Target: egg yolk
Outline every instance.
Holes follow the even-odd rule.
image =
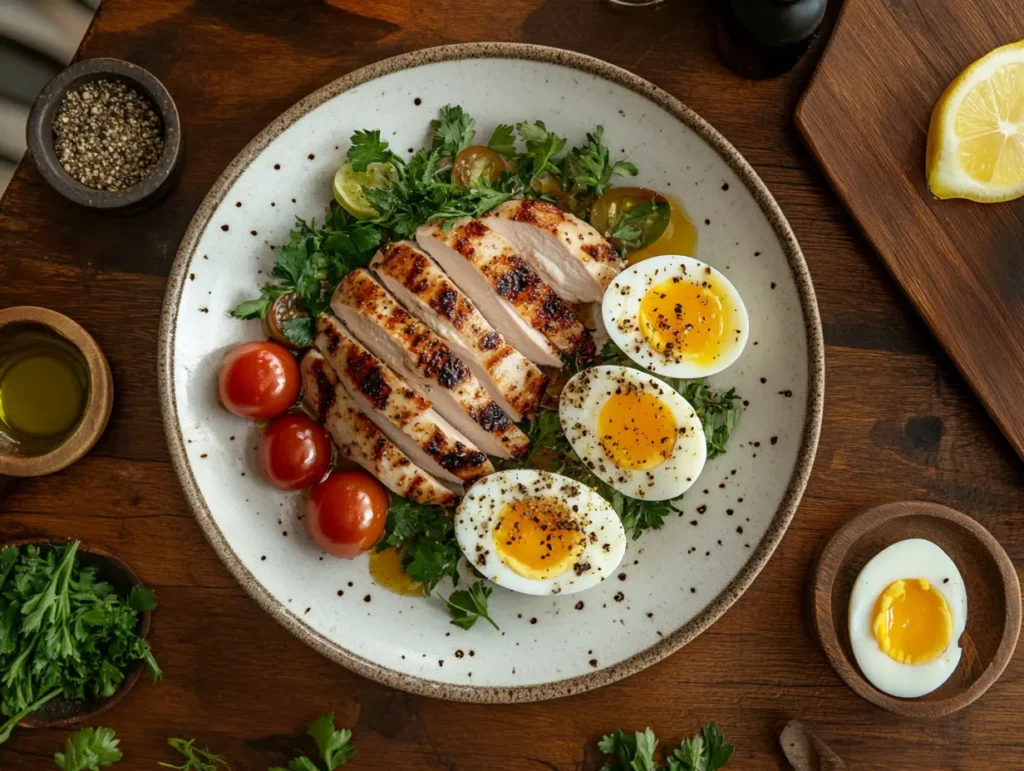
[[[609,460],[620,468],[643,470],[655,468],[671,456],[677,437],[675,416],[665,403],[654,395],[635,388],[627,388],[619,391],[609,397],[600,410],[597,427],[601,446]]]
[[[583,521],[560,500],[545,498],[528,498],[510,502],[503,507],[493,534],[495,549],[504,564],[520,576],[532,579],[547,579],[562,575],[576,564],[585,547],[586,539]]]
[[[701,282],[695,283],[687,278],[677,277],[664,281],[650,288],[642,299],[638,316],[640,330],[652,348],[669,359],[677,362],[688,361],[698,364],[710,364],[720,355],[732,332],[728,325],[728,315],[722,294],[714,284],[708,273]]]
[[[927,579],[902,579],[891,583],[878,598],[874,610],[873,632],[881,650],[897,662],[905,664],[923,664],[936,658],[948,648],[952,637],[952,616],[945,597],[931,585]]]

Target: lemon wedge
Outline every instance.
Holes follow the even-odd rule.
[[[376,162],[370,164],[365,171],[358,172],[353,169],[350,163],[346,163],[337,170],[333,183],[333,194],[338,203],[357,219],[367,219],[377,217],[379,213],[372,205],[363,191],[364,187],[372,188],[383,187],[393,181],[394,172],[390,164]]]
[[[939,198],[964,198],[980,202],[999,202],[1021,197],[1024,193],[1024,41],[998,48],[968,66],[947,88],[934,108],[928,133],[926,171],[929,188]]]

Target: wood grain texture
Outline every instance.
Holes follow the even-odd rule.
[[[997,680],[1014,654],[1021,628],[1021,597],[1019,581],[1011,561],[996,540],[972,519],[948,507],[920,501],[895,501],[869,507],[855,514],[828,540],[815,562],[808,586],[810,620],[829,662],[843,680],[868,701],[898,715],[919,718],[935,718],[950,715],[971,705]],[[898,542],[913,538],[924,538],[942,549],[959,569],[967,595],[967,618],[963,634],[957,642],[963,651],[961,661],[950,678],[935,691],[917,699],[898,699],[876,689],[859,671],[851,644],[848,617],[851,593],[862,570],[878,553]]]
[[[894,717],[861,700],[835,676],[805,622],[804,587],[813,554],[854,509],[883,500],[913,498],[942,502],[974,516],[1001,542],[1020,570],[1024,556],[1024,469],[836,199],[791,124],[794,106],[814,65],[813,55],[783,79],[754,83],[738,80],[717,63],[713,50],[713,3],[708,0],[670,0],[655,13],[616,13],[597,0],[377,0],[105,0],[80,55],[124,57],[147,68],[165,83],[180,107],[188,153],[181,186],[154,209],[128,218],[76,209],[48,188],[27,159],[0,205],[0,305],[42,304],[68,314],[95,336],[111,363],[117,396],[109,429],[89,456],[53,477],[18,480],[0,494],[0,538],[75,535],[119,554],[159,591],[151,638],[166,677],[159,685],[142,682],[103,721],[120,734],[131,771],[173,760],[164,745],[168,736],[192,736],[235,759],[235,768],[259,771],[308,746],[300,735],[309,719],[329,710],[354,729],[359,755],[346,769],[489,771],[580,771],[597,768],[596,741],[608,730],[650,727],[672,743],[714,718],[738,748],[729,769],[788,768],[777,737],[788,719],[799,718],[853,767],[885,771],[913,769],[988,769],[1020,755],[1019,705],[1024,697],[1024,664],[1019,653],[986,696],[956,717],[924,722]],[[778,552],[745,595],[708,631],[669,659],[610,687],[556,702],[494,706],[445,703],[390,691],[329,663],[278,626],[234,583],[191,517],[168,458],[157,399],[157,326],[165,279],[181,236],[203,195],[235,154],[272,118],[315,88],[373,60],[429,45],[495,39],[558,45],[607,59],[658,84],[699,112],[738,147],[773,191],[802,245],[814,279],[828,347],[826,411],[814,474],[798,512]],[[16,771],[47,769],[66,731],[18,732],[0,751],[0,769]]]
[[[1018,0],[930,0],[926,3],[903,0],[847,0],[828,48],[796,112],[797,125],[835,188],[888,267],[1020,455],[1024,457],[1024,343],[1020,322],[1024,311],[1024,264],[1019,243],[1024,232],[1024,199],[990,206],[964,201],[938,201],[928,191],[924,173],[925,144],[931,111],[944,89],[963,68],[995,47],[1024,38],[1024,19]]]

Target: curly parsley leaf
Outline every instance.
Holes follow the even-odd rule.
[[[475,136],[475,120],[465,112],[461,106],[455,105],[447,105],[440,110],[440,118],[431,121],[430,126],[433,132],[432,150],[439,152],[440,157],[454,159],[462,150],[471,145]]]
[[[458,564],[461,554],[454,532],[454,525],[451,515],[441,507],[417,503],[394,495],[389,509],[383,544],[400,549],[400,558],[407,573],[413,580],[423,583],[429,594],[444,578],[451,578],[458,583]]]
[[[128,605],[137,612],[143,612],[155,610],[157,606],[155,596],[155,592],[140,585],[133,587],[129,595]]]
[[[467,630],[473,627],[478,620],[482,618],[489,622],[496,630],[501,629],[488,613],[488,599],[493,590],[481,581],[476,581],[467,590],[455,591],[446,600],[442,597],[447,605],[452,619],[451,624]]]
[[[316,742],[318,750],[327,770],[331,771],[345,764],[355,756],[357,750],[349,744],[352,736],[352,731],[346,728],[336,729],[334,725],[334,712],[319,717],[308,727],[307,732]]]
[[[608,762],[602,767],[602,771],[659,771],[660,765],[653,759],[658,743],[657,736],[648,728],[641,732],[637,732],[631,736],[617,730],[603,737],[598,746],[602,754],[614,756],[614,760]]]
[[[667,771],[716,771],[727,764],[735,749],[734,745],[724,743],[724,738],[717,723],[712,722],[695,735],[682,741],[679,748],[675,749],[671,755],[667,757]]]
[[[520,165],[527,176],[528,184],[532,184],[542,173],[547,172],[560,176],[560,170],[553,160],[556,155],[565,147],[566,139],[548,130],[543,121],[517,123],[516,128],[526,147],[526,153],[520,157]]]
[[[217,771],[222,768],[231,770],[231,766],[224,757],[213,753],[208,749],[195,747],[196,739],[169,738],[167,742],[169,746],[184,757],[185,762],[180,765],[174,765],[169,763],[159,762],[159,766],[180,771]]]
[[[359,130],[352,135],[350,148],[347,153],[347,158],[353,169],[358,172],[365,171],[371,163],[388,163],[393,161],[396,157],[389,147],[389,143],[381,139],[379,130]]]
[[[608,187],[613,176],[637,176],[638,170],[632,163],[621,161],[612,163],[609,150],[603,142],[603,126],[598,125],[592,133],[588,133],[586,145],[575,147],[566,154],[562,164],[563,187],[575,198],[588,197],[596,198],[602,195]]]
[[[118,748],[119,740],[112,729],[88,727],[73,734],[66,740],[64,752],[55,753],[54,760],[56,766],[64,771],[98,771],[101,766],[111,766],[122,759],[122,754]]]
[[[488,142],[487,147],[501,155],[510,158],[516,157],[515,134],[514,127],[507,124],[499,124],[495,129],[491,137]]]
[[[324,227],[319,227],[315,220],[305,221],[297,217],[295,229],[291,231],[289,243],[277,248],[271,274],[276,283],[263,285],[259,298],[240,303],[232,312],[235,317],[245,319],[266,317],[273,302],[284,294],[295,292],[297,307],[310,315],[304,320],[296,319],[283,325],[286,338],[303,348],[312,342],[312,331],[316,316],[328,309],[330,293],[342,278],[356,268],[366,266],[383,239],[383,232],[374,225],[353,219],[333,200]]]

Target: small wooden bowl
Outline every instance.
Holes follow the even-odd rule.
[[[49,728],[64,727],[91,720],[113,708],[134,687],[145,667],[141,661],[128,672],[117,691],[108,699],[79,701],[57,697],[22,720],[18,725],[28,728]],[[111,584],[120,596],[127,597],[133,587],[142,585],[142,581],[130,567],[116,556],[101,549],[80,544],[78,551],[82,567],[97,567],[99,577]],[[64,546],[74,539],[22,539],[0,545],[0,550],[9,546]],[[149,634],[153,613],[146,611],[139,615],[138,635],[144,640]]]
[[[111,210],[118,209],[133,211],[158,201],[172,189],[178,180],[184,158],[183,140],[179,115],[174,101],[162,83],[145,69],[126,61],[110,58],[95,58],[81,61],[65,69],[43,88],[33,104],[27,124],[27,143],[41,174],[52,187],[69,200],[87,207]],[[164,145],[162,153],[147,177],[135,185],[122,191],[102,191],[84,185],[65,171],[58,158],[54,145],[53,121],[65,95],[71,90],[85,83],[102,79],[122,81],[147,97],[162,120],[164,131]]]
[[[1014,564],[993,536],[973,519],[948,507],[925,502],[910,501],[885,503],[858,511],[829,539],[812,568],[808,597],[810,618],[826,656],[841,679],[860,696],[879,707],[899,715],[922,718],[939,717],[961,710],[979,698],[1000,676],[1013,655],[1021,627],[1021,592]],[[963,577],[968,595],[967,624],[959,643],[963,651],[961,661],[950,679],[934,692],[917,699],[895,698],[879,691],[863,677],[856,664],[849,641],[848,607],[854,581],[868,561],[889,545],[910,538],[924,538],[936,544],[953,560]]]
[[[31,306],[20,306],[0,310],[0,336],[4,326],[14,323],[36,323],[47,327],[68,340],[81,351],[87,363],[89,375],[89,397],[85,410],[76,428],[59,446],[44,454],[32,455],[20,453],[17,446],[6,442],[0,436],[0,474],[18,477],[38,476],[56,472],[76,461],[93,447],[103,432],[109,420],[113,402],[113,382],[108,362],[94,339],[77,323],[57,311]]]

